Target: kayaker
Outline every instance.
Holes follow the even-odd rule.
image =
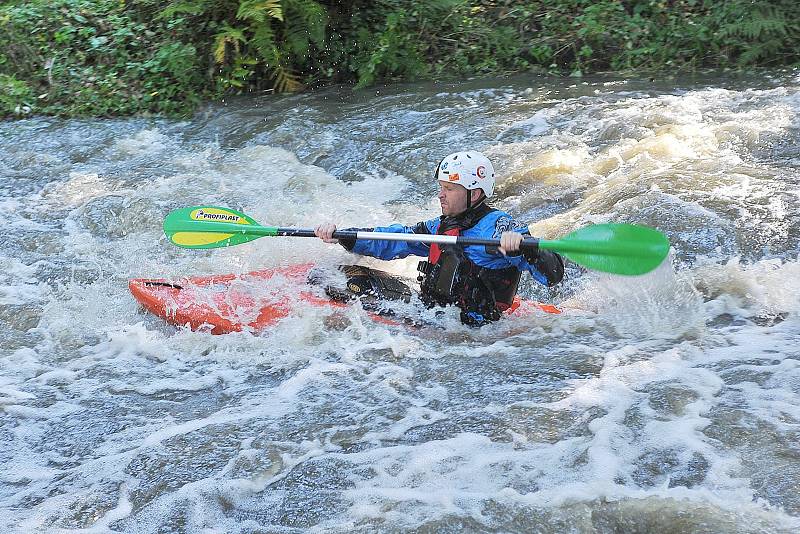
[[[466,324],[478,326],[497,320],[513,301],[522,271],[527,271],[540,283],[551,287],[562,280],[564,268],[562,258],[551,250],[519,251],[524,235],[529,235],[526,227],[517,225],[508,213],[490,207],[486,200],[493,195],[495,176],[493,165],[487,157],[476,151],[451,153],[438,163],[434,175],[440,186],[438,197],[442,212],[440,217],[408,226],[398,224],[361,230],[402,233],[458,235],[480,238],[500,239],[500,247],[440,245],[413,242],[365,240],[337,240],[332,237],[337,225],[325,222],[315,228],[315,234],[327,243],[339,243],[348,251],[385,260],[403,258],[409,255],[427,256],[427,260],[419,263],[420,298],[428,306],[458,305],[461,309],[461,320]]]

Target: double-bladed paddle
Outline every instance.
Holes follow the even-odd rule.
[[[526,237],[521,244],[522,249],[545,249],[560,253],[575,263],[593,270],[624,275],[640,275],[649,272],[662,263],[669,251],[669,242],[664,234],[651,228],[637,225],[608,223],[593,225],[577,230],[558,240],[542,240]],[[164,222],[164,231],[171,242],[180,247],[196,249],[216,248],[242,244],[264,236],[316,237],[314,230],[262,226],[245,214],[228,208],[214,207],[190,207],[175,210],[168,215]],[[445,244],[499,246],[501,240],[456,236],[337,230],[332,236],[337,239],[382,240]]]

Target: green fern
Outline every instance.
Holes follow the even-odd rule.
[[[237,57],[241,49],[241,44],[247,42],[243,30],[226,25],[221,32],[215,36],[214,51],[214,58],[217,64],[224,64],[226,61],[227,53],[229,49],[229,44],[233,49]]]
[[[157,20],[167,20],[179,15],[199,15],[205,12],[208,8],[209,4],[209,0],[184,0],[172,2],[165,8],[158,13],[155,18]]]
[[[321,47],[325,39],[325,28],[328,23],[328,15],[320,4],[311,0],[284,0],[284,4],[287,12],[291,14],[289,21],[294,28],[302,29],[308,36],[312,43]]]
[[[724,24],[720,29],[720,35],[726,37],[742,37],[753,40],[766,36],[776,35],[781,36],[785,35],[787,30],[787,23],[784,13],[773,6],[761,4],[751,4],[741,12],[741,18]]]
[[[783,41],[779,39],[770,39],[770,40],[760,43],[756,46],[752,46],[740,54],[737,62],[740,66],[744,66],[758,63],[761,60],[774,56],[776,52],[780,51],[783,46]]]
[[[215,34],[214,57],[217,64],[223,67],[225,75],[220,77],[224,86],[240,89],[244,86],[240,79],[250,77],[253,84],[258,85],[259,73],[267,75],[273,82],[272,88],[278,92],[296,91],[303,87],[299,76],[293,72],[288,62],[291,54],[296,58],[306,57],[311,43],[321,48],[324,42],[328,14],[320,4],[312,0],[239,0],[236,19],[246,25],[226,24],[221,32]],[[257,66],[248,62],[241,62],[242,58],[251,58],[251,53],[257,60]]]
[[[737,65],[744,66],[765,63],[780,62],[780,53],[790,47],[800,39],[800,7],[797,3],[736,0],[724,5],[717,14],[712,15],[712,20],[716,19],[719,34],[727,42],[730,52],[736,59]]]
[[[267,22],[269,17],[284,22],[284,11],[280,0],[242,0],[237,11],[236,18],[242,20],[246,20],[261,23]]]
[[[285,27],[285,38],[292,52],[298,57],[306,56],[311,43],[322,48],[325,37],[325,29],[327,25],[327,14],[318,3],[311,0],[283,0],[288,15]]]
[[[273,67],[280,64],[280,58],[281,54],[277,43],[274,31],[268,23],[251,26],[252,34],[249,40],[249,46],[257,51],[260,58],[265,61],[267,67]]]
[[[443,36],[452,41],[457,39],[464,30],[462,23],[470,13],[467,9],[472,3],[465,0],[431,0],[416,2],[408,2],[404,0],[384,0],[380,3],[389,10],[377,32],[359,32],[359,39],[367,50],[361,55],[357,70],[358,80],[357,87],[365,87],[380,79],[399,76],[412,79],[427,75],[431,70],[426,58],[431,50],[431,42]],[[432,39],[428,34],[435,35]]]
[[[278,66],[273,69],[273,81],[274,79],[273,89],[277,92],[282,93],[299,91],[304,86],[299,80],[297,76],[281,66]]]

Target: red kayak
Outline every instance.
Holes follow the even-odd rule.
[[[319,296],[308,284],[319,284],[322,280],[315,275],[314,264],[308,263],[241,274],[214,275],[173,279],[133,279],[129,281],[129,288],[135,299],[147,310],[171,324],[188,327],[193,330],[206,330],[216,334],[244,331],[257,332],[276,323],[300,307],[307,306],[341,308],[351,305],[356,298],[361,299],[365,309],[375,321],[395,325],[407,322],[382,310],[375,302],[380,299],[409,301],[412,292],[406,284],[387,273],[361,266],[340,266],[347,277],[347,288],[325,287],[325,296]],[[557,314],[562,311],[552,305],[515,298],[514,304],[506,313],[514,315],[524,315],[536,311]]]

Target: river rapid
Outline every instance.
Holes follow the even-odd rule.
[[[361,91],[338,87],[294,96],[242,98],[210,106],[186,122],[158,119],[80,120],[37,118],[0,123],[0,530],[4,532],[623,532],[798,532],[800,515],[800,73],[789,71],[766,75],[655,79],[518,77],[449,84],[398,85]],[[555,238],[592,223],[631,221],[665,231],[673,248],[667,263],[648,275],[633,278],[594,273],[569,264],[566,282],[553,291],[525,280],[522,295],[564,306],[564,315],[533,314],[474,329],[461,325],[452,309],[422,331],[376,323],[361,309],[300,308],[265,332],[214,336],[168,325],[140,309],[127,289],[128,278],[241,272],[313,261],[324,266],[359,262],[413,277],[417,258],[386,263],[350,255],[340,247],[309,239],[265,238],[227,249],[183,250],[168,244],[160,227],[167,212],[183,206],[216,205],[241,209],[262,224],[307,227],[330,220],[342,227],[415,222],[438,215],[433,168],[449,151],[479,149],[494,161],[499,180],[494,205],[508,211],[540,237]]]

